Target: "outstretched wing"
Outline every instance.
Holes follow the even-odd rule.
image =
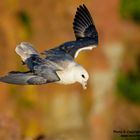
[[[60,67],[57,66],[53,64],[53,62],[41,58],[38,53],[32,46],[32,45],[26,42],[22,42],[17,46],[15,50],[16,52],[21,58],[26,65],[27,63],[27,67],[31,70],[28,72],[13,72],[7,73],[9,74],[3,77],[0,77],[0,82],[10,83],[10,84],[31,85],[35,85],[42,84],[59,81],[60,79],[57,74],[56,71],[60,70]]]
[[[92,18],[89,11],[88,11],[87,7],[83,4],[83,6],[80,5],[77,9],[77,11],[74,19],[73,26],[74,31],[75,35],[75,36],[77,40],[82,39],[86,37],[90,38],[95,39],[97,40],[98,36],[98,34]]]
[[[32,73],[17,72],[9,72],[11,73],[7,73],[9,74],[3,77],[0,77],[0,82],[3,82],[11,84],[24,85],[36,85],[43,84],[47,83],[47,79],[44,79],[43,77],[35,75]]]
[[[50,70],[46,71],[46,73],[43,73],[44,71],[40,73],[36,74],[38,73],[26,72],[12,72],[8,73],[9,74],[3,77],[0,77],[0,82],[3,82],[11,84],[24,85],[39,85],[48,83],[53,82],[59,81],[60,80],[56,73],[57,72],[54,72]]]
[[[26,63],[25,61],[31,57],[33,55],[39,55],[37,51],[33,48],[32,44],[31,44],[27,42],[21,42],[18,46],[17,44],[16,50],[15,48],[16,53],[20,56],[23,62]]]
[[[50,50],[54,50],[52,51],[46,51],[42,53],[45,54],[48,56],[52,54],[55,52],[57,52],[61,53],[62,51],[69,54],[74,58],[78,56],[79,52],[83,50],[90,50],[97,47],[98,43],[98,34],[94,23],[89,11],[88,10],[85,5],[80,5],[77,9],[77,11],[74,19],[73,26],[74,31],[76,39],[76,41],[72,41],[64,43],[58,47]],[[49,52],[49,55],[48,54]]]
[[[88,10],[84,4],[82,6],[80,5],[77,9],[77,11],[74,19],[73,26],[74,31],[76,39],[76,41],[68,42],[67,42],[62,45],[61,46],[62,49],[67,51],[68,53],[74,57],[77,57],[80,51],[85,50],[90,50],[97,47],[98,43],[98,34],[94,23],[89,11]]]

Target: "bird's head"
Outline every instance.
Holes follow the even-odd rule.
[[[87,82],[89,78],[89,74],[88,73],[83,67],[79,66],[77,66],[76,71],[74,77],[75,75],[75,80],[80,83],[83,87],[83,89],[87,89],[86,84],[87,86]]]

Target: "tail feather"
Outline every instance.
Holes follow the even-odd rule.
[[[17,44],[16,50],[15,48],[16,53],[20,56],[23,62],[27,61],[25,60],[28,59],[30,57],[32,57],[30,56],[34,54],[38,55],[38,53],[32,46],[32,45],[26,42],[21,42],[18,46]]]

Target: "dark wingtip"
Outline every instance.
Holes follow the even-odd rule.
[[[92,18],[90,13],[88,9],[84,3],[83,5],[79,5],[79,7],[77,7],[77,10],[74,18],[73,27],[75,35],[77,40],[80,39],[87,37],[90,38],[94,38],[96,36],[97,38],[98,34]]]

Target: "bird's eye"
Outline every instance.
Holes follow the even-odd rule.
[[[82,74],[81,76],[84,78],[86,77]]]

